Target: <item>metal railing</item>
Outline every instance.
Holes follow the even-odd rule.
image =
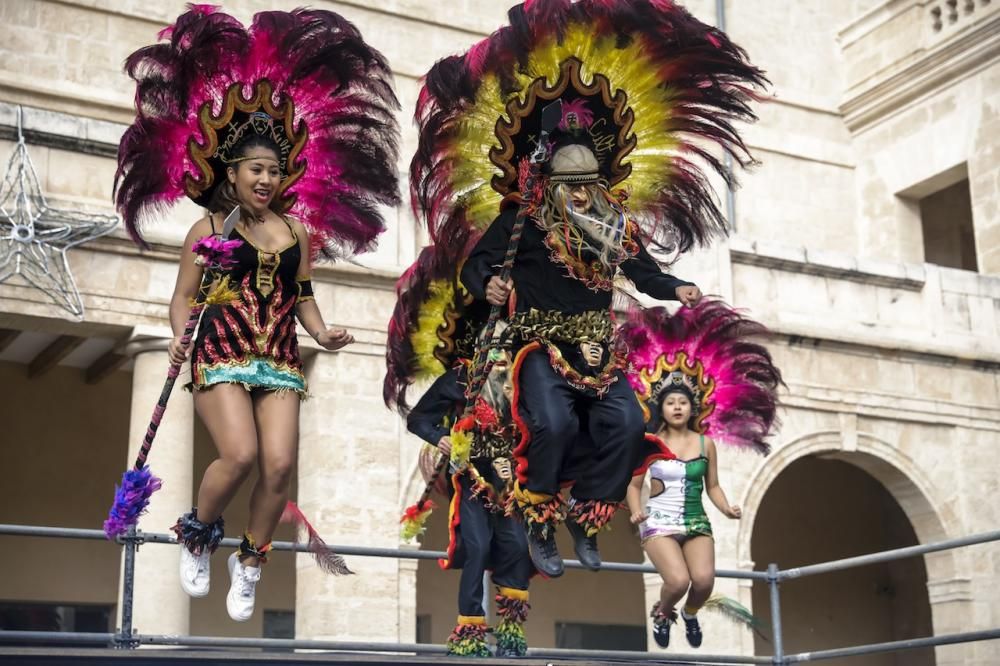
[[[769,590],[773,655],[756,656],[533,648],[528,653],[530,657],[568,659],[579,658],[615,661],[650,662],[678,661],[711,664],[786,664],[989,640],[1000,639],[1000,628],[792,654],[785,654],[781,616],[780,584],[784,581],[1000,540],[1000,530],[962,538],[886,551],[781,571],[776,563],[769,564],[766,571],[716,570],[716,577],[746,579],[767,583]],[[134,633],[132,615],[136,552],[139,545],[145,543],[177,545],[173,534],[141,532],[133,528],[125,535],[115,540],[125,548],[121,596],[121,626],[113,633],[26,631],[0,631],[0,643],[44,642],[51,644],[84,644],[130,649],[145,645],[230,648],[257,648],[424,654],[445,654],[446,648],[441,645],[286,639],[153,635]],[[0,524],[0,535],[31,537],[106,540],[102,530]],[[444,551],[435,551],[335,545],[331,547],[340,555],[405,559],[437,559],[445,556]],[[602,565],[602,571],[657,573],[653,565],[609,562]],[[307,545],[285,541],[272,543],[272,550],[308,552]],[[566,568],[585,569],[577,560],[566,560]],[[239,547],[240,539],[226,538],[221,545]]]

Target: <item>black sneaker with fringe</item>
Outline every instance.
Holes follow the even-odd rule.
[[[664,648],[669,647],[670,633],[671,625],[675,623],[677,619],[677,613],[673,608],[667,613],[662,612],[660,602],[656,602],[653,606],[651,616],[653,619],[653,634],[654,640],[659,647]]]

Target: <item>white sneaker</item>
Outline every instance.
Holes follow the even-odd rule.
[[[203,549],[202,554],[198,555],[192,554],[185,545],[181,543],[181,551],[179,571],[181,587],[189,596],[197,598],[204,597],[209,593],[210,583],[210,554],[207,549]]]
[[[231,585],[227,598],[227,610],[233,621],[242,622],[248,621],[252,616],[254,609],[256,585],[260,579],[260,567],[245,567],[239,561],[238,552],[232,554],[228,559],[228,567],[231,581]]]

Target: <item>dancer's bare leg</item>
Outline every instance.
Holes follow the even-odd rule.
[[[664,613],[669,613],[689,589],[690,578],[682,549],[677,540],[669,536],[662,536],[648,540],[644,546],[649,558],[661,576],[663,582],[660,595],[661,607]]]
[[[257,459],[258,442],[250,393],[240,384],[220,384],[195,391],[194,400],[196,409],[211,436],[220,456],[208,466],[202,479],[198,494],[198,519],[204,523],[214,522],[222,513],[252,469]]]
[[[259,391],[253,396],[253,410],[258,432],[258,457],[260,474],[251,496],[248,530],[258,545],[269,544],[288,499],[288,492],[297,457],[300,397],[292,392],[269,392]],[[245,566],[257,566],[257,557],[249,556],[242,560]]]

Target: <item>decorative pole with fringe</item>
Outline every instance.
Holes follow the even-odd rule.
[[[137,457],[132,467],[124,472],[120,486],[116,487],[114,502],[103,525],[106,536],[111,539],[126,533],[130,526],[135,526],[140,516],[145,512],[153,493],[160,489],[162,481],[153,474],[146,462],[181,367],[180,363],[171,362],[164,385],[156,405]],[[226,218],[221,235],[208,235],[198,240],[192,249],[198,256],[198,261],[205,269],[196,299],[193,303],[181,339],[181,344],[185,348],[189,345],[206,304],[229,302],[235,295],[229,287],[228,277],[223,277],[213,289],[208,290],[218,276],[233,264],[232,252],[243,242],[238,240],[226,240],[240,217],[240,208],[236,207]]]
[[[499,277],[505,283],[509,280],[520,242],[525,222],[540,199],[540,190],[542,186],[541,167],[549,158],[548,136],[557,126],[562,118],[562,99],[556,99],[542,109],[541,128],[535,150],[528,161],[521,163],[521,203],[511,234]],[[469,438],[464,444],[471,445],[471,429],[474,423],[469,416],[495,361],[489,354],[498,341],[493,338],[504,305],[493,305],[481,338],[485,342],[476,352],[466,397],[467,401],[463,416],[452,429],[453,450],[456,445],[455,438]],[[437,479],[445,470],[451,458],[458,458],[453,451],[452,456],[441,454],[430,478],[417,502],[406,509],[401,519],[401,535],[405,542],[423,533],[426,521],[435,507],[430,497]]]

